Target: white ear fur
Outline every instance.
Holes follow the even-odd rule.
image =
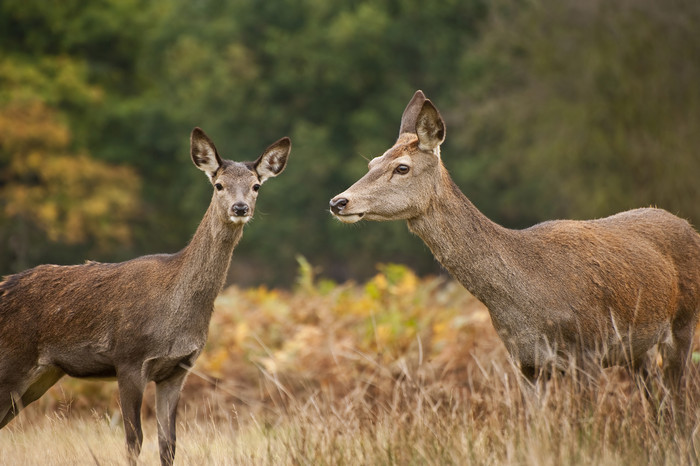
[[[445,139],[445,124],[437,109],[430,100],[426,100],[423,105],[417,117],[416,124],[416,133],[418,137],[419,147],[421,150],[435,153],[439,158],[440,154],[439,147]]]
[[[255,170],[259,177],[261,183],[270,178],[278,175],[283,171],[286,166],[289,154],[291,150],[291,140],[286,137],[274,143],[267,148],[254,164]]]
[[[211,180],[221,166],[222,162],[214,145],[210,138],[200,128],[196,127],[191,134],[191,157],[194,163],[200,170],[204,171]]]

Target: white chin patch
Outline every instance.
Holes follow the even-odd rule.
[[[339,215],[334,215],[335,217],[342,222],[348,224],[355,223],[361,220],[364,216],[364,214]]]
[[[244,224],[248,222],[250,220],[251,216],[230,216],[230,221],[235,224]]]

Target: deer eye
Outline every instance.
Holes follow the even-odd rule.
[[[259,190],[260,186],[260,184],[257,184],[257,183],[253,185],[252,189],[257,192]]]
[[[223,185],[221,183],[217,183],[214,185],[217,191],[221,191],[223,189]]]
[[[410,167],[404,164],[399,164],[394,171],[395,173],[399,174],[404,175],[408,173],[410,169]]]

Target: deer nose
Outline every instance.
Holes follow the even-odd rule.
[[[246,216],[249,210],[249,206],[246,204],[241,202],[237,202],[231,207],[232,211],[235,216]]]
[[[331,211],[335,214],[340,214],[341,211],[345,208],[349,201],[345,198],[335,198],[330,201],[330,207]]]

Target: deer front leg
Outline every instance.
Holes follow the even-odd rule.
[[[176,374],[167,379],[156,383],[156,413],[158,428],[158,432],[160,459],[163,466],[169,466],[173,464],[176,446],[176,422],[177,408],[180,394],[187,372],[185,369],[178,369]]]
[[[22,407],[21,402],[21,397],[30,382],[31,374],[36,368],[31,364],[24,363],[16,358],[12,358],[13,348],[7,348],[0,344],[0,381],[0,429],[10,422],[17,414]]]
[[[17,387],[20,384],[13,378],[6,376],[0,371],[0,430],[11,421],[16,415],[21,407],[17,403],[18,399],[20,398]]]
[[[38,370],[33,381],[30,386],[26,388],[21,398],[21,403],[23,408],[27,406],[38,399],[61,378],[66,374],[59,368],[54,366],[44,366]]]
[[[19,408],[17,405],[17,399],[18,397],[15,392],[11,392],[4,390],[0,386],[0,430],[4,427],[18,414]]]
[[[27,370],[20,368],[14,369],[9,364],[0,369],[0,429],[8,423],[24,408],[39,398],[65,374],[62,370],[54,366],[41,366]]]
[[[119,373],[117,377],[122,414],[126,438],[126,442],[128,459],[130,465],[135,465],[137,457],[139,456],[143,439],[143,435],[141,425],[141,408],[143,393],[145,387],[145,383],[139,373],[129,371],[125,373]]]

